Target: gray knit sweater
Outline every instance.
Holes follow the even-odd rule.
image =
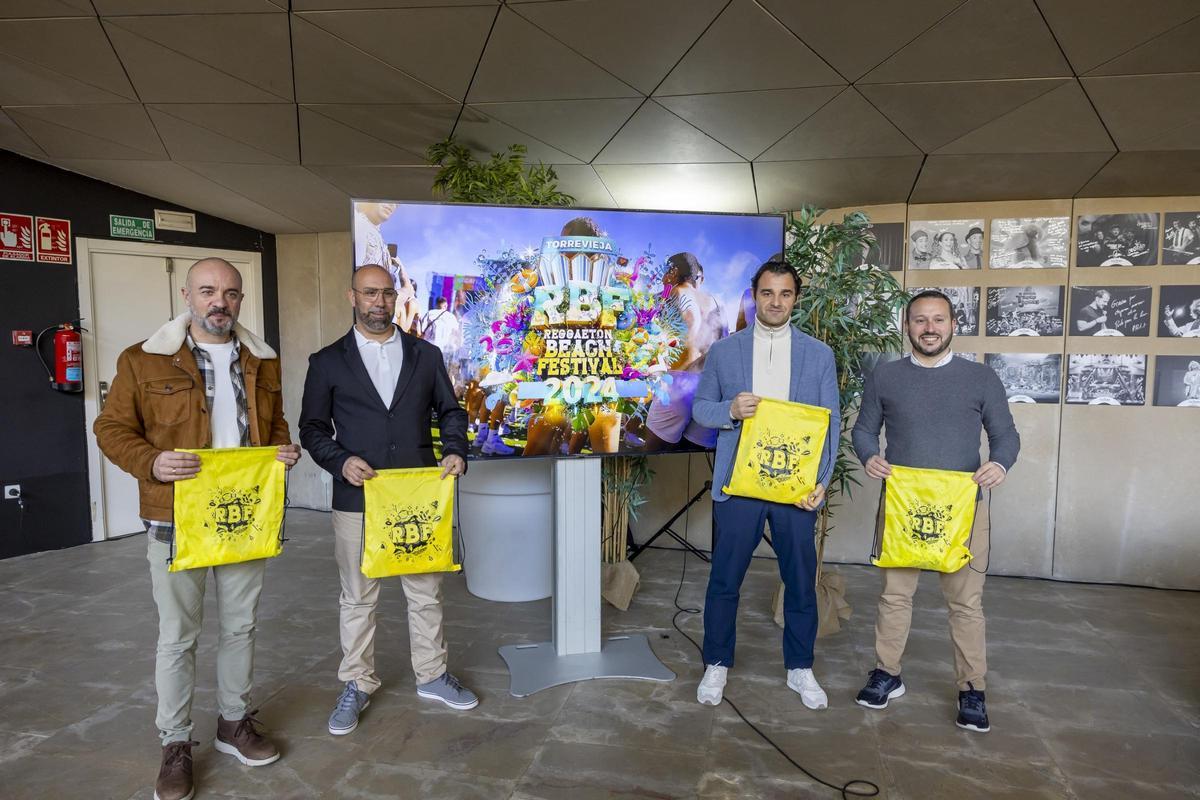
[[[886,459],[889,463],[903,466],[973,472],[981,466],[980,447],[981,429],[988,431],[989,459],[1008,469],[1015,463],[1020,447],[1020,439],[1008,406],[1004,386],[991,367],[958,358],[943,366],[935,368],[919,367],[906,357],[879,366],[866,378],[860,411],[852,432],[853,445],[860,460],[864,462],[880,452],[879,433],[885,428],[887,440]]]

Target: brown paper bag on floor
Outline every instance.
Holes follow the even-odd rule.
[[[631,562],[626,560],[611,564],[602,564],[602,584],[601,589],[602,597],[619,610],[626,611],[640,582],[640,575]]]
[[[841,620],[849,620],[853,610],[845,598],[845,578],[836,572],[823,570],[817,585],[818,625],[817,637],[822,637],[840,632]],[[784,627],[783,605],[785,585],[780,581],[772,599],[773,620],[780,627]]]

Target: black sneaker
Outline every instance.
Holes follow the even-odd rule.
[[[881,669],[873,669],[869,675],[867,685],[857,694],[856,701],[859,705],[874,709],[882,709],[886,708],[890,699],[901,697],[905,692],[905,687],[902,680],[899,676],[893,675]]]
[[[959,692],[958,706],[959,710],[956,722],[958,727],[977,732],[989,732],[990,726],[986,711],[985,693],[979,690],[975,690],[972,684],[968,682],[969,690]]]

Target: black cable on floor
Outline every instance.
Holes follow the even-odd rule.
[[[821,779],[809,771],[780,747],[776,742],[749,720],[743,712],[724,694],[722,701],[730,706],[742,721],[786,760],[790,764],[814,782],[839,792],[842,800],[847,800],[851,797],[871,797],[878,796],[880,792],[878,785],[870,781],[862,779],[853,779],[840,786]],[[688,550],[681,550],[681,574],[673,602],[677,610],[671,621],[673,627],[698,650],[703,661],[702,647],[679,626],[678,621],[681,614],[701,614],[704,609],[693,607],[686,608],[680,605],[679,599],[685,579]],[[690,462],[689,458],[688,483],[687,496],[691,497]],[[685,514],[684,537],[686,541],[688,534],[688,516]],[[859,790],[858,786],[865,787]]]

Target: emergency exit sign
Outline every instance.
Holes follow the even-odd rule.
[[[116,215],[110,215],[110,235],[115,238],[135,239],[153,241],[155,237],[155,228],[153,219]]]

